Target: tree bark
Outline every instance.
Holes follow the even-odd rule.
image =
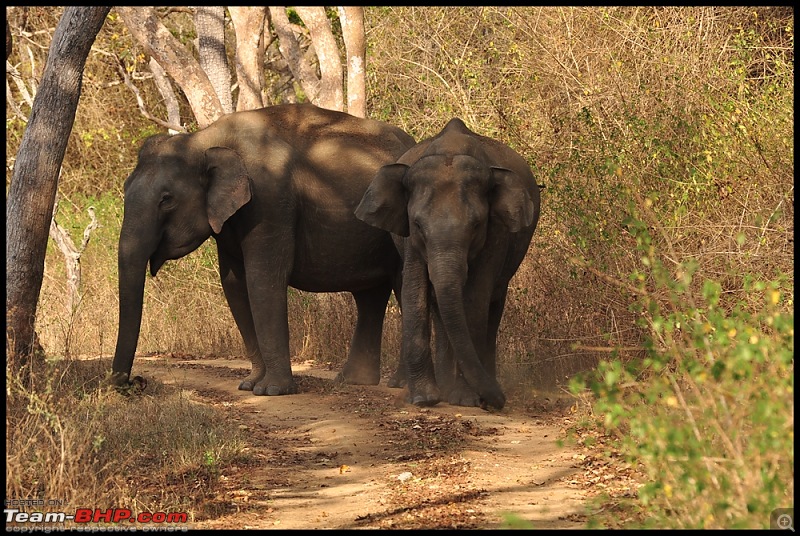
[[[319,61],[320,77],[319,94],[315,103],[319,106],[328,109],[342,111],[344,107],[343,76],[343,69],[337,44],[333,35],[330,23],[326,15],[324,7],[316,6],[295,6],[295,9],[308,28],[315,52]]]
[[[235,64],[239,92],[236,107],[236,111],[260,108],[264,105],[263,98],[263,70],[262,66],[265,46],[263,38],[263,34],[266,17],[266,7],[241,7],[229,6],[228,8],[236,33],[236,41]]]
[[[231,113],[233,109],[231,90],[231,77],[225,45],[225,31],[224,26],[225,8],[221,6],[196,6],[194,20],[198,38],[198,50],[199,64],[208,77],[220,101],[223,113]]]
[[[194,114],[199,128],[204,128],[223,115],[221,103],[208,77],[194,58],[160,21],[153,7],[138,8],[117,6],[116,9],[131,34],[150,56],[154,57],[185,94]]]
[[[39,348],[34,327],[38,300],[43,278],[48,233],[56,194],[58,177],[72,127],[81,91],[83,70],[90,49],[111,8],[67,6],[55,30],[44,72],[18,152],[7,197],[7,356],[13,368],[20,368],[29,362]]]
[[[364,11],[362,6],[340,6],[338,10],[342,28],[343,38],[345,43],[347,60],[347,113],[359,117],[366,117],[366,83],[365,79],[366,59],[366,52],[364,18]]]

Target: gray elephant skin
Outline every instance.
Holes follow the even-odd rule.
[[[453,118],[437,136],[419,142],[393,163],[380,168],[354,213],[366,223],[391,232],[403,262],[401,299],[402,311],[402,360],[409,389],[409,401],[420,406],[435,405],[444,398],[453,405],[503,408],[506,398],[496,378],[496,340],[510,282],[527,252],[540,215],[540,190],[525,159],[506,145],[473,132],[458,118]],[[436,359],[431,358],[431,318],[436,339]]]
[[[238,387],[258,395],[284,395],[298,392],[290,367],[287,286],[310,292],[352,292],[357,306],[357,320],[347,361],[338,379],[353,384],[378,384],[380,377],[380,348],[385,308],[393,287],[397,293],[401,260],[389,233],[355,219],[354,210],[379,167],[395,161],[416,142],[407,133],[389,124],[303,104],[288,104],[228,114],[203,130],[189,134],[152,136],[143,142],[135,169],[124,183],[124,215],[119,242],[119,329],[110,382],[120,387],[131,385],[130,376],[140,331],[146,268],[155,276],[165,261],[186,256],[213,235],[216,241],[223,290],[253,366],[251,372]]]

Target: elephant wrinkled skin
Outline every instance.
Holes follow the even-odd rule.
[[[388,124],[306,104],[288,104],[229,114],[199,132],[172,136],[157,135],[147,139],[140,150],[137,166],[125,182],[124,218],[119,241],[119,330],[112,370],[112,384],[128,386],[141,324],[145,273],[148,262],[153,277],[165,261],[188,255],[212,235],[216,240],[222,286],[252,364],[252,372],[238,387],[258,395],[283,395],[298,392],[290,369],[287,286],[310,292],[352,292],[359,312],[347,362],[340,375],[342,382],[377,385],[380,375],[380,345],[386,304],[393,288],[398,292],[401,261],[390,234],[356,219],[353,211],[380,166],[394,162],[416,142],[404,131]]]
[[[449,403],[457,405],[503,408],[506,398],[496,378],[496,340],[510,281],[526,254],[539,218],[540,192],[527,161],[503,143],[471,132],[459,118],[450,121],[438,135],[420,142],[392,164],[383,166],[377,173],[356,210],[356,216],[369,224],[391,232],[403,260],[401,301],[402,309],[402,358],[409,389],[409,400],[416,405],[435,405],[444,396]],[[436,335],[436,359],[431,359],[431,317]]]

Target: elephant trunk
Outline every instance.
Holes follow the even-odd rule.
[[[119,284],[119,318],[117,342],[112,367],[112,385],[123,386],[129,384],[130,376],[141,327],[146,270],[148,259],[155,247],[151,247],[140,239],[142,235],[123,224],[119,245],[118,258]]]
[[[437,255],[429,261],[429,274],[436,298],[441,319],[458,365],[466,381],[488,405],[501,409],[505,403],[505,396],[495,378],[483,366],[473,343],[466,316],[463,291],[467,276],[466,252],[464,255]]]

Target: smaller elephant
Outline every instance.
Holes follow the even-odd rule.
[[[409,388],[409,401],[418,406],[436,405],[444,397],[453,405],[503,408],[506,398],[496,378],[496,339],[507,295],[508,284],[527,252],[540,215],[540,192],[530,168],[524,158],[504,144],[472,132],[459,118],[453,118],[437,136],[422,141],[404,153],[396,163],[381,167],[367,189],[355,212],[357,218],[378,228],[390,231],[403,261],[401,301],[402,313],[402,341],[401,358]],[[431,357],[431,317],[436,335],[436,364]]]

